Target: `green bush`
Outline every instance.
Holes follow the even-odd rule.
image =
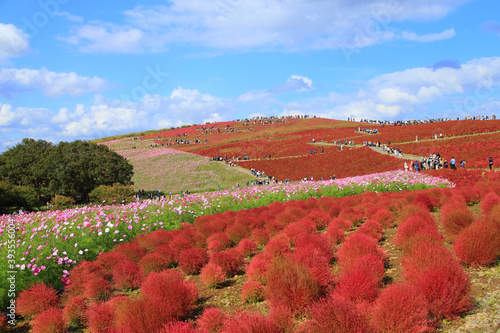
[[[51,206],[52,204],[54,210],[58,210],[72,207],[75,205],[75,201],[73,198],[60,195],[55,195],[55,196],[51,201]]]
[[[134,201],[135,197],[135,192],[131,185],[123,185],[119,183],[116,183],[111,186],[103,185],[99,186],[90,192],[89,197],[90,202],[94,204],[99,204],[128,203]]]
[[[39,198],[33,187],[25,186],[17,186],[4,182],[0,182],[0,214],[11,213],[16,211],[20,209],[27,210],[31,210],[39,206],[40,202]]]

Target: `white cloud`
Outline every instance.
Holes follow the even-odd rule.
[[[67,12],[57,12],[53,15],[63,17],[70,21],[80,23],[84,22],[84,20],[82,17],[71,14]]]
[[[12,111],[12,106],[7,104],[1,104],[0,102],[0,126],[7,126],[11,124],[16,118],[16,113]]]
[[[39,70],[28,69],[0,68],[0,87],[5,95],[9,95],[20,87],[24,89],[35,90],[39,90],[49,97],[56,97],[67,94],[74,96],[80,96],[87,93],[101,91],[110,87],[110,85],[106,80],[96,77],[92,77],[80,76],[73,72],[67,73],[59,73],[50,71],[43,67]]]
[[[431,42],[439,40],[449,39],[455,37],[456,33],[454,29],[453,28],[444,31],[440,33],[434,33],[420,36],[415,33],[406,31],[402,33],[401,32],[400,38],[403,39],[412,41],[423,42]]]
[[[18,57],[24,55],[28,51],[29,47],[29,40],[27,35],[20,29],[11,24],[6,24],[0,23],[0,64],[4,62],[13,57]]]
[[[450,38],[455,35],[454,29],[422,35],[409,31],[400,32],[390,26],[401,21],[423,21],[443,18],[461,5],[472,0],[416,0],[398,1],[376,0],[350,1],[343,0],[321,1],[297,0],[197,0],[193,1],[171,0],[168,5],[150,6],[138,6],[123,13],[126,24],[120,25],[101,22],[90,22],[79,27],[62,40],[79,45],[82,51],[93,52],[130,53],[165,50],[171,43],[193,44],[215,49],[278,49],[293,50],[360,48],[397,39],[420,42],[429,42]]]

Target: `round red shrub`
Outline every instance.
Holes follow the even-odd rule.
[[[210,253],[209,262],[221,267],[225,275],[230,277],[236,275],[240,269],[244,262],[237,254],[231,251],[226,251],[222,252],[218,252]]]
[[[168,244],[172,239],[172,235],[166,230],[161,229],[159,230],[153,231],[150,233],[145,233],[137,235],[134,240],[144,249],[150,252],[154,252],[157,247],[164,244]]]
[[[343,231],[347,231],[351,229],[353,225],[354,224],[350,221],[346,219],[340,218],[334,218],[330,224],[330,226],[334,226]]]
[[[65,323],[63,319],[62,309],[54,307],[49,307],[49,308],[40,313],[35,315],[34,320],[31,324],[33,333],[60,333],[65,332]]]
[[[221,267],[214,263],[210,262],[202,268],[200,274],[201,279],[204,285],[209,288],[214,289],[226,280],[226,275],[224,271]]]
[[[110,251],[99,254],[95,262],[97,264],[101,267],[102,271],[102,272],[106,277],[111,276],[114,268],[117,263],[122,260],[127,258],[123,253],[119,253],[114,251]],[[72,275],[74,274],[72,271]]]
[[[356,231],[356,233],[362,233],[367,235],[373,238],[378,241],[382,238],[383,234],[383,230],[381,225],[379,222],[370,219],[370,220],[365,221]]]
[[[20,292],[18,299],[16,301],[16,311],[24,317],[27,318],[31,318],[35,315],[40,313],[51,307],[57,307],[60,301],[56,291],[52,287],[48,286],[41,282],[30,285],[27,289]]]
[[[370,332],[369,326],[366,319],[357,310],[353,303],[338,296],[331,296],[314,303],[309,307],[308,311],[312,319],[305,324],[306,332],[324,333],[339,332],[351,332],[366,333]]]
[[[287,333],[296,332],[295,327],[294,321],[294,317],[291,309],[285,306],[274,306],[269,311],[269,316],[270,320],[276,324],[283,332]]]
[[[403,221],[412,216],[419,216],[419,217],[427,220],[432,221],[434,220],[432,216],[426,209],[419,205],[409,204],[405,204],[402,208],[399,213],[399,215],[396,221],[397,226],[403,222]]]
[[[245,228],[240,224],[235,224],[231,226],[230,226],[225,230],[225,234],[226,234],[233,245],[238,244],[241,240],[249,235],[247,229]]]
[[[156,307],[163,307],[162,311],[164,311],[166,316],[173,319],[180,319],[188,315],[192,310],[198,298],[198,291],[195,284],[191,282],[184,281],[180,272],[173,270],[167,270],[160,273],[153,272],[146,278],[141,287],[141,293],[142,297],[151,300]]]
[[[344,235],[344,231],[339,228],[336,224],[332,223],[328,226],[328,227],[323,236],[329,243],[331,248],[334,249],[339,244],[343,242],[345,237]]]
[[[123,259],[116,264],[113,271],[113,275],[114,287],[120,290],[131,289],[135,289],[139,288],[143,280],[143,274],[141,268],[135,263],[131,260],[127,259]]]
[[[415,278],[413,282],[417,289],[426,299],[429,305],[429,309],[432,316],[438,321],[443,318],[452,319],[457,318],[459,314],[463,313],[471,309],[473,305],[470,293],[470,282],[468,277],[459,265],[451,266],[435,265],[428,268]]]
[[[314,225],[316,230],[320,230],[326,228],[332,220],[331,216],[327,213],[320,209],[314,209],[307,215],[303,218],[312,221]]]
[[[394,227],[394,216],[392,212],[390,210],[386,209],[380,209],[371,217],[370,218],[378,222],[382,225],[383,228],[390,228]]]
[[[486,220],[477,220],[459,234],[455,240],[453,246],[454,252],[459,259],[461,263],[474,267],[492,264],[500,254],[500,229],[496,223]]]
[[[196,229],[208,238],[211,234],[222,233],[228,224],[229,221],[224,218],[221,214],[216,214],[212,215],[201,216],[196,218],[193,224]]]
[[[244,302],[246,302],[254,304],[263,301],[265,297],[265,289],[261,282],[255,281],[250,281],[243,285],[242,289],[242,293],[241,300]]]
[[[226,320],[222,331],[220,332],[227,333],[252,333],[256,332],[263,333],[281,333],[280,328],[269,318],[260,313],[254,313],[239,312],[235,316],[231,318]]]
[[[170,261],[159,253],[148,253],[140,260],[138,264],[142,271],[146,275],[152,272],[159,272],[172,267],[172,262]]]
[[[165,245],[161,245],[156,248],[154,253],[160,254],[163,258],[163,260],[167,263],[169,263],[169,267],[175,267],[177,264],[177,251],[171,248],[168,244],[163,244]]]
[[[413,202],[422,206],[425,208],[429,211],[433,211],[434,209],[440,205],[440,199],[434,196],[430,196],[426,194],[421,193],[416,196],[416,197]]]
[[[190,248],[192,249],[187,249],[180,252],[179,260],[178,261],[180,269],[187,274],[198,274],[203,266],[207,263],[209,258],[206,250],[202,248]]]
[[[338,262],[341,267],[345,269],[350,266],[353,265],[356,260],[357,259],[368,254],[372,254],[379,258],[383,261],[386,259],[386,254],[378,244],[376,240],[364,234],[358,233],[354,233],[346,239],[344,243],[340,247],[337,253]]]
[[[112,287],[108,280],[98,277],[94,277],[96,278],[91,279],[85,283],[84,288],[84,297],[92,302],[103,301],[107,300],[110,296],[112,292]]]
[[[446,211],[441,217],[441,223],[445,231],[447,238],[454,240],[457,235],[465,228],[472,224],[474,218],[471,211],[465,207],[461,209],[455,209]]]
[[[349,220],[352,224],[353,225],[357,225],[363,218],[363,213],[359,209],[352,207],[344,207],[340,213],[338,217],[339,218]]]
[[[214,234],[207,238],[207,244],[209,244],[213,242],[213,241],[217,241],[220,242],[220,248],[218,251],[224,250],[230,247],[231,245],[231,241],[228,236],[224,233],[220,232],[222,233],[218,233]]]
[[[273,237],[281,231],[286,225],[279,221],[275,218],[271,219],[264,225],[264,226],[269,236],[269,238],[272,238]],[[292,223],[296,221],[294,221],[289,222]]]
[[[65,292],[70,296],[83,296],[84,290],[84,284],[90,279],[94,277],[105,277],[107,278],[109,274],[105,274],[103,268],[97,262],[83,261],[77,265],[70,270],[69,280],[69,284],[65,288]]]
[[[270,238],[269,233],[265,230],[267,229],[260,228],[256,228],[258,229],[254,229],[251,234],[251,239],[256,242],[257,245],[265,245],[269,239]]]
[[[127,258],[135,263],[139,262],[142,257],[148,252],[140,246],[137,242],[133,241],[129,243],[122,243],[115,247],[113,251],[124,254]]]
[[[341,275],[335,287],[334,294],[355,303],[368,302],[372,302],[378,297],[381,281],[374,276],[368,266],[359,265],[348,270]]]
[[[319,284],[312,275],[306,265],[293,261],[289,258],[283,257],[274,260],[268,270],[266,276],[267,281],[266,288],[266,297],[271,307],[282,306],[289,307],[293,313],[300,313],[306,308],[308,304],[317,298],[320,294],[321,289]]]
[[[307,233],[307,231],[299,222],[295,222],[286,226],[282,231],[282,233],[284,233],[286,239],[288,239],[291,246],[293,246],[298,236],[304,233]]]
[[[222,331],[225,322],[228,317],[219,309],[215,307],[210,307],[205,309],[200,317],[199,316],[196,322],[198,327],[203,331],[207,331],[210,333],[218,333]]]
[[[453,257],[450,251],[442,244],[438,245],[427,241],[422,241],[415,244],[410,250],[405,253],[401,259],[401,264],[403,276],[407,281],[412,281],[418,277],[420,273],[435,265],[440,265],[444,267],[455,267],[460,265]]]
[[[414,286],[403,283],[398,283],[388,287],[383,291],[375,302],[371,312],[371,321],[376,332],[384,333],[403,332],[432,332],[434,328],[428,318],[429,314],[429,309],[428,304],[425,298]]]
[[[81,325],[84,321],[85,317],[85,313],[87,309],[86,303],[82,297],[74,297],[69,299],[65,306],[63,310],[63,316],[64,320],[68,325],[77,326]]]
[[[113,332],[115,327],[114,320],[115,322],[115,316],[113,308],[107,303],[98,302],[90,305],[86,314],[87,320],[87,326],[91,332],[96,332],[100,333],[109,332]]]
[[[404,249],[405,251],[411,244],[411,239],[419,235],[429,235],[439,241],[439,240],[443,241],[444,240],[442,236],[439,232],[435,223],[421,218],[417,216],[411,216],[402,222],[399,226],[397,230],[396,236],[393,241],[395,245]]]
[[[484,215],[488,215],[494,206],[500,204],[500,196],[499,196],[494,192],[489,192],[484,198],[482,202],[481,207],[482,212]]]
[[[270,255],[274,257],[278,257],[283,256],[288,253],[290,252],[289,242],[285,241],[283,237],[273,237],[267,244],[264,251]]]
[[[245,270],[246,275],[249,280],[258,281],[264,284],[266,284],[267,279],[266,278],[267,271],[271,264],[272,257],[268,254],[264,253],[256,254],[248,265]]]
[[[253,254],[257,249],[257,246],[255,242],[247,238],[246,238],[242,240],[238,243],[237,250],[239,252],[240,256],[244,258],[249,256]]]

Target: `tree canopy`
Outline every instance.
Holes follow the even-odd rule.
[[[110,150],[106,146],[84,141],[62,142],[56,145],[43,140],[23,139],[21,143],[11,148],[0,155],[0,181],[16,186],[25,186],[33,188],[38,195],[51,196],[59,194],[87,199],[90,192],[95,188],[101,185],[111,185],[118,183],[130,186],[133,173],[133,167],[125,158]]]

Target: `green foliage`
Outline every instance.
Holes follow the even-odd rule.
[[[30,210],[38,206],[40,202],[37,194],[33,188],[28,186],[17,186],[7,183],[3,181],[0,181],[0,214],[8,214],[16,211],[22,209]]]
[[[75,201],[73,198],[60,195],[55,195],[55,196],[51,201],[51,206],[52,204],[54,210],[60,210],[62,209],[74,207],[75,203]]]
[[[111,186],[105,185],[101,185],[96,188],[90,192],[89,197],[90,202],[94,204],[99,204],[106,203],[104,204],[123,203],[128,203],[134,201],[135,196],[134,195],[135,193],[133,187],[129,185],[123,185],[119,183],[116,183]]]
[[[86,199],[89,193],[99,185],[111,185],[117,182],[127,185],[132,183],[133,167],[126,159],[110,150],[105,146],[83,141],[75,141],[70,143],[64,142],[54,145],[43,140],[25,139],[19,144],[0,155],[0,180],[12,185],[21,186],[28,186],[34,189],[37,194],[52,196],[56,194],[62,194],[66,196],[80,197]],[[26,193],[27,189],[20,192]]]

